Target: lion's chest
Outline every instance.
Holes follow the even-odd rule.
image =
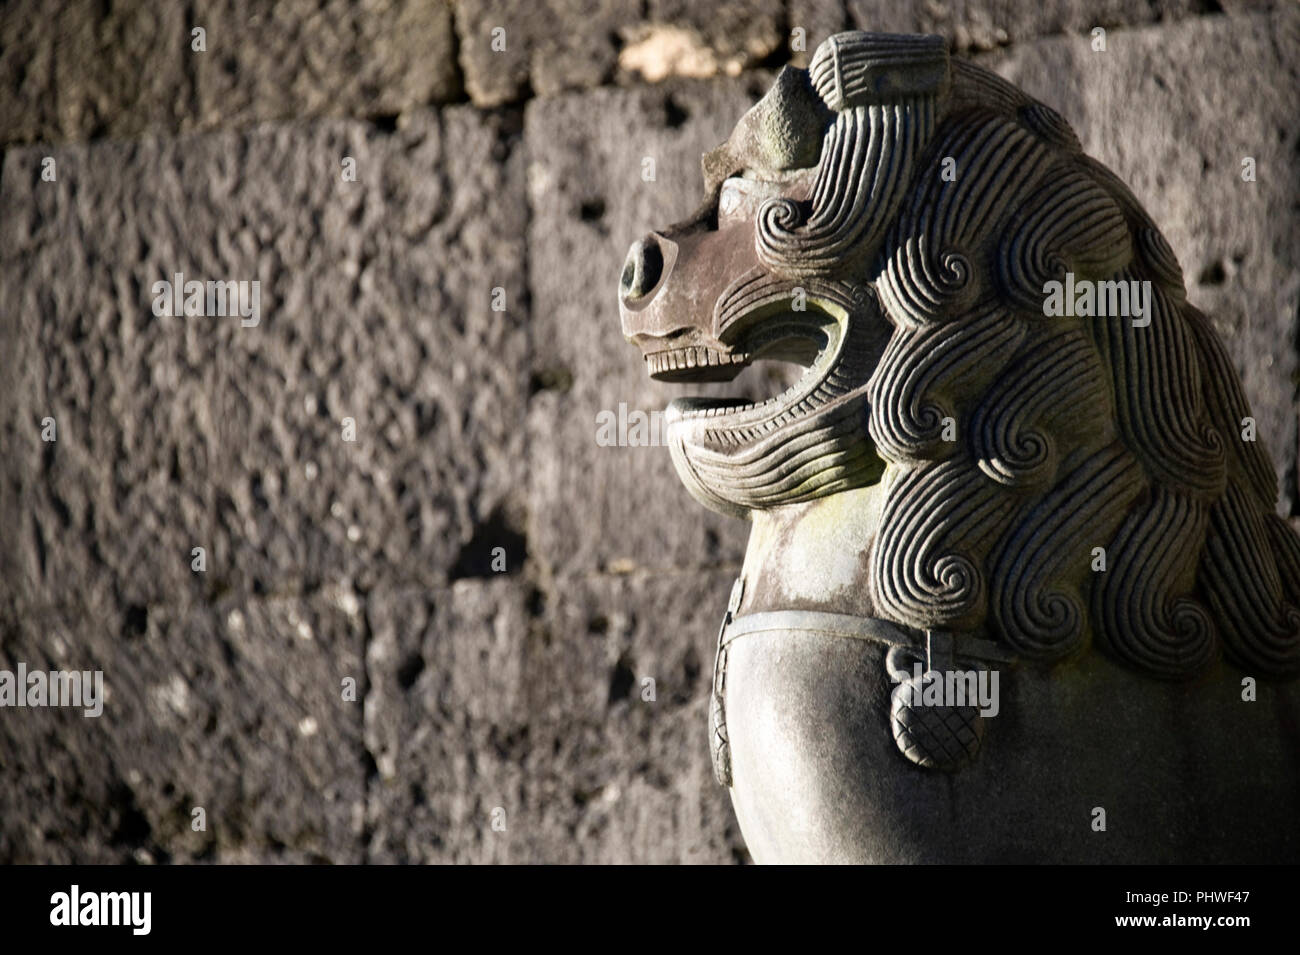
[[[873,486],[837,494],[806,504],[755,513],[743,569],[746,585],[743,612],[802,608],[871,615],[867,581],[869,552],[878,519],[878,488]]]

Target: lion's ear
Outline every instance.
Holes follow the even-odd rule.
[[[835,118],[812,86],[808,72],[797,67],[785,66],[769,91],[741,120],[733,137],[742,133],[750,137],[762,163],[760,167],[778,171],[807,168],[817,164],[825,131]]]
[[[743,169],[750,169],[774,179],[781,172],[815,166],[819,160],[823,136],[834,117],[812,86],[807,71],[787,65],[781,70],[771,88],[740,120],[726,144],[706,154],[702,162],[706,185],[711,192],[726,178]]]

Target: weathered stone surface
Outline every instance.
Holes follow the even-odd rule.
[[[458,5],[456,19],[466,89],[476,106],[494,106],[526,98],[531,92],[545,97],[568,89],[596,87],[620,74],[620,54],[635,46],[636,52],[622,63],[624,72],[649,74],[706,76],[737,71],[762,61],[782,44],[780,0],[728,0],[703,6],[678,0],[652,0],[647,9],[613,0],[579,4],[571,0],[466,0]]]
[[[470,0],[457,5],[456,26],[466,91],[477,106],[495,106],[528,98],[529,90],[550,92],[570,86],[594,86],[606,81],[616,65],[616,32],[626,21],[625,5],[609,0],[586,6],[580,23],[566,22],[553,2],[528,2],[524,0]]]
[[[509,839],[518,802],[526,789],[518,733],[531,723],[524,702],[529,687],[523,665],[529,633],[523,584],[499,579],[491,582],[460,581],[450,590],[435,592],[376,590],[368,614],[373,636],[366,649],[370,688],[365,707],[366,743],[373,760],[367,820],[370,853],[376,861],[420,861],[509,862]],[[506,834],[491,829],[492,809],[506,807]]]
[[[517,567],[521,542],[510,531],[510,491],[521,486],[525,371],[522,161],[500,121],[460,108],[418,117],[388,136],[362,123],[326,122],[170,141],[102,144],[56,151],[58,182],[40,181],[40,149],[12,150],[6,157],[0,239],[5,273],[4,513],[10,529],[2,556],[6,589],[20,606],[49,606],[94,598],[121,607],[210,599],[224,592],[293,593],[325,580],[444,582],[452,576],[485,572],[490,545],[508,546]],[[261,324],[244,328],[239,317],[154,317],[152,285],[178,272],[190,279],[261,281]],[[39,422],[48,415],[57,421],[58,441],[42,442]],[[194,546],[207,548],[207,573],[190,570]],[[357,182],[341,181],[341,158],[356,158]],[[492,311],[493,288],[502,288],[506,311]],[[346,417],[355,419],[355,442],[345,440]]]
[[[247,0],[213,0],[192,5],[161,3],[100,4],[84,0],[33,0],[6,8],[0,26],[0,142],[54,142],[110,136],[131,138],[149,130],[171,132],[244,122],[316,116],[372,117],[453,100],[461,95],[450,6],[446,0],[375,0],[362,4],[336,0],[323,4],[293,0],[268,5]],[[203,28],[205,51],[195,50],[194,28]]]
[[[0,712],[0,759],[6,782],[0,789],[0,860],[10,863],[107,863],[163,861],[264,862],[360,862],[366,768],[361,732],[361,703],[343,701],[342,680],[351,676],[364,693],[363,623],[354,594],[331,589],[302,599],[258,600],[225,599],[193,609],[157,608],[122,632],[104,627],[101,616],[84,611],[32,613],[0,637],[0,669],[14,671],[21,660],[31,669],[102,670],[106,699],[101,716],[87,719],[78,708],[6,708]],[[205,809],[207,831],[193,831],[194,807]]]
[[[347,0],[278,2],[270,6],[251,0],[219,0],[201,5],[193,18],[208,31],[208,52],[194,59],[198,94],[198,122],[205,126],[243,121],[330,115],[360,117],[395,114],[425,105],[451,101],[461,94],[449,0],[374,0],[360,4]]]
[[[943,33],[957,50],[985,50],[1050,34],[1166,21],[1224,9],[1230,13],[1271,9],[1275,0],[1161,0],[1157,3],[995,0],[789,0],[653,1],[642,6],[611,0],[578,3],[573,0],[373,0],[362,5],[336,0],[323,5],[296,0],[265,7],[247,0],[212,0],[194,5],[103,5],[84,0],[31,1],[6,8],[0,27],[0,142],[73,141],[104,136],[131,137],[150,130],[173,132],[245,122],[323,116],[388,116],[469,95],[477,106],[494,106],[625,79],[730,75],[759,64],[806,61],[806,53],[789,49],[793,27],[806,29],[806,51],[839,29]],[[206,30],[206,52],[192,50],[194,27]],[[493,29],[505,29],[505,49],[493,49]]]
[[[682,390],[648,380],[641,362],[628,352],[615,318],[618,276],[628,247],[650,223],[675,221],[688,215],[703,199],[699,155],[727,137],[726,124],[749,106],[762,83],[736,80],[707,85],[680,81],[651,89],[603,90],[536,101],[527,109],[525,133],[529,149],[530,263],[534,325],[534,378],[542,387],[529,404],[529,540],[531,553],[556,572],[641,567],[660,569],[740,560],[747,532],[746,523],[703,514],[676,481],[667,447],[603,447],[597,444],[597,416],[602,412],[660,411]],[[737,393],[735,384],[693,387],[695,393]],[[647,160],[654,162],[654,181],[641,178]]]
[[[650,0],[647,9],[647,23],[630,32],[629,40],[653,35],[660,25],[667,25],[692,32],[700,39],[702,47],[710,52],[719,72],[732,75],[766,60],[774,54],[778,60],[784,58],[783,48],[787,40],[783,30],[784,13],[781,2],[774,0],[722,0],[709,4],[701,4],[685,0]]]
[[[539,617],[529,620],[528,595],[515,581],[461,581],[440,594],[378,591],[371,595],[366,741],[378,764],[368,803],[369,858],[384,862],[721,862],[744,857],[726,794],[712,779],[705,730],[717,614],[730,584],[730,574],[716,573],[557,580],[542,600]],[[504,810],[504,831],[492,827],[494,809]]]
[[[175,130],[185,125],[193,109],[195,86],[184,5],[103,4],[85,0],[20,0],[0,12],[0,142],[60,141],[106,135],[130,137],[152,128]]]
[[[1296,227],[1300,190],[1295,174],[1300,135],[1294,119],[1300,112],[1300,20],[1293,8],[1270,15],[1196,19],[1162,27],[1112,33],[1105,53],[1093,53],[1087,37],[1049,39],[1017,48],[989,65],[1034,96],[1060,111],[1077,131],[1085,151],[1110,167],[1130,188],[1163,231],[1182,266],[1190,300],[1209,316],[1231,355],[1281,481],[1280,513],[1291,514],[1300,506],[1295,483],[1297,422],[1294,385],[1297,368],[1294,345],[1300,319],[1300,237]],[[1242,181],[1244,157],[1255,158],[1256,182]]]
[[[953,50],[986,50],[1057,33],[1089,33],[1094,27],[1113,28],[1175,20],[1213,11],[1221,6],[1198,0],[1157,0],[1147,3],[1133,3],[1128,0],[1060,0],[1027,3],[1020,0],[876,0],[845,0],[849,29],[902,33],[933,33],[945,36]],[[1231,2],[1221,5],[1232,10],[1271,6],[1271,0]]]

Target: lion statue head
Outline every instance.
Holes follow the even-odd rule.
[[[623,333],[641,349],[651,377],[670,382],[725,381],[759,358],[796,362],[807,369],[792,388],[767,402],[680,398],[665,413],[674,464],[691,494],[710,508],[740,517],[874,485],[882,490],[864,585],[874,614],[897,625],[1001,641],[1022,659],[1053,663],[1093,646],[1146,675],[1172,679],[1195,676],[1221,655],[1259,675],[1289,677],[1300,671],[1300,538],[1275,514],[1276,478],[1232,365],[1206,317],[1187,301],[1179,264],[1163,236],[1122,182],[1088,156],[1061,115],[982,68],[948,58],[942,38],[846,32],[820,45],[806,70],[787,66],[722,146],[703,157],[708,200],[694,217],[634,243],[619,284]]]

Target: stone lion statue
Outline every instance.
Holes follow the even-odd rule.
[[[1062,116],[986,70],[949,58],[941,37],[843,33],[820,45],[806,70],[788,67],[703,166],[708,200],[694,217],[634,243],[619,284],[622,327],[654,378],[674,382],[727,381],[759,358],[806,366],[795,386],[766,402],[681,397],[665,411],[668,440],[681,481],[704,506],[752,521],[750,543],[720,631],[711,717],[714,762],[755,860],[909,862],[1247,862],[1300,860],[1300,705],[1300,538],[1275,514],[1276,476],[1231,363],[1205,316],[1186,300],[1179,262],[1124,183],[1085,154]]]

